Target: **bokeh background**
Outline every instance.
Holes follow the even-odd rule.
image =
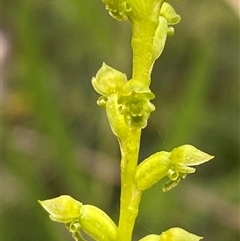
[[[100,0],[2,0],[1,46],[2,108],[2,154],[1,177],[2,181],[1,202],[1,240],[8,241],[72,241],[71,237],[64,226],[50,220],[37,201],[55,197],[62,194],[68,194],[86,204],[92,204],[104,209],[117,223],[119,204],[119,150],[117,140],[111,132],[103,109],[96,105],[98,94],[93,90],[90,80],[97,72],[103,62],[131,76],[130,22],[116,22],[109,16]],[[215,0],[208,1],[196,0],[186,0],[172,3],[183,19],[175,28],[175,36],[169,37],[163,54],[156,63],[153,71],[151,88],[157,96],[153,101],[157,109],[152,115],[142,137],[140,160],[160,150],[170,150],[178,145],[189,143],[215,156],[214,160],[199,167],[194,175],[190,175],[175,188],[166,194],[161,191],[161,182],[144,193],[134,232],[134,241],[150,233],[159,233],[171,227],[178,226],[205,237],[204,241],[238,241],[240,229],[239,220],[239,46],[239,1]]]

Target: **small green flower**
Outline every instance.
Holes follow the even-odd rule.
[[[175,148],[171,151],[170,159],[171,165],[167,173],[168,178],[169,177],[170,181],[166,183],[163,187],[163,191],[168,191],[174,187],[179,183],[181,179],[184,179],[187,175],[193,173],[197,170],[196,169],[190,166],[195,166],[201,164],[210,160],[214,158],[214,156],[212,156],[206,153],[201,151],[194,147],[190,145],[186,144],[179,147]]]
[[[156,183],[167,176],[170,180],[166,183],[165,183],[163,187],[163,191],[168,191],[177,186],[179,182],[183,179],[189,174],[193,173],[197,170],[191,166],[193,166],[201,164],[210,160],[214,157],[207,154],[190,145],[183,145],[174,149],[170,152],[161,151],[154,154],[147,158],[139,164],[136,169],[135,176],[135,182],[137,187],[141,190],[145,190],[149,188]]]
[[[92,84],[95,90],[100,94],[104,96],[108,96],[108,95],[117,91],[127,80],[127,79],[126,75],[119,71],[111,67],[104,63],[103,63],[101,67],[97,73],[96,75],[97,76],[92,78]]]
[[[127,82],[127,78],[126,75],[115,69],[103,63],[102,66],[97,73],[95,78],[94,76],[92,79],[92,84],[97,93],[103,95],[98,98],[97,103],[100,106],[105,107],[109,95],[118,91],[119,88],[126,82]]]
[[[126,124],[130,127],[137,128],[142,128],[146,127],[148,118],[149,118],[151,112],[155,110],[155,106],[149,101],[155,97],[148,87],[144,86],[141,87],[132,85],[133,82],[130,80],[122,89],[119,93],[120,96],[118,102],[120,106],[119,107],[120,114],[124,115],[124,119]]]
[[[42,201],[38,201],[42,206],[49,214],[50,219],[57,222],[66,223],[70,223],[74,221],[79,218],[81,213],[82,203],[72,198],[71,196],[67,195],[63,195],[56,198],[51,199]]]

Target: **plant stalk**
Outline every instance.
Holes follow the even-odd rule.
[[[160,10],[164,0],[157,0],[147,6],[146,13],[142,19],[137,21],[138,20],[131,20],[132,24],[132,39],[131,43],[133,52],[133,69],[132,78],[138,80],[144,85],[149,86],[151,81],[151,74],[153,66],[155,60],[153,57],[153,44],[155,33],[159,23],[159,16]]]
[[[120,140],[120,146],[122,158],[121,161],[121,187],[120,210],[120,215],[118,228],[117,235],[117,241],[132,241],[132,234],[135,222],[138,212],[138,208],[141,198],[142,192],[135,187],[134,181],[134,177],[135,171],[138,161],[139,149],[140,143],[141,129],[129,129],[129,133],[128,131],[127,136],[122,143]]]

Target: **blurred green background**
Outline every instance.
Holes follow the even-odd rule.
[[[63,226],[50,220],[37,201],[55,197],[62,194],[68,194],[86,204],[92,204],[104,209],[117,223],[119,203],[119,150],[117,141],[111,132],[106,119],[104,110],[96,105],[98,95],[93,89],[90,81],[100,67],[103,61],[130,76],[131,72],[130,23],[116,21],[109,16],[100,0],[23,0],[2,0],[1,52],[3,117],[2,148],[2,207],[1,240],[6,241],[72,241],[71,237]],[[214,160],[197,168],[196,174],[190,175],[176,188],[167,193],[161,192],[161,183],[144,193],[134,232],[134,241],[150,233],[159,233],[171,227],[178,226],[205,237],[204,241],[238,241],[240,229],[239,218],[239,46],[239,11],[230,1],[218,0],[204,1],[200,0],[171,2],[183,19],[175,28],[175,36],[169,37],[164,52],[153,69],[151,90],[157,95],[153,102],[157,109],[151,116],[147,127],[143,131],[140,160],[160,150],[170,150],[178,145],[189,143],[215,156]]]

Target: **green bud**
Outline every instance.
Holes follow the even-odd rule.
[[[92,78],[92,84],[95,90],[100,94],[104,96],[108,96],[108,95],[117,91],[127,80],[127,79],[126,75],[112,68],[104,63],[103,64],[101,68],[100,68],[95,77]]]
[[[81,210],[80,221],[81,226],[84,232],[85,232],[90,236],[96,240],[99,241],[114,241],[116,237],[116,234],[117,228],[115,224],[109,216],[104,212],[100,209],[94,206],[90,205],[83,205]]]
[[[138,241],[159,241],[160,239],[159,235],[151,234],[152,235],[148,235]]]
[[[198,241],[202,239],[202,237],[200,237],[194,234],[188,232],[180,228],[176,227],[174,228],[172,228],[164,232],[160,235],[160,237],[159,241]]]
[[[161,17],[162,15],[167,21],[169,26],[170,25],[174,25],[179,23],[181,19],[180,15],[177,14],[174,9],[171,5],[165,2],[162,5],[160,12]]]
[[[81,203],[74,199],[70,196],[66,195],[62,195],[62,196],[48,200],[40,201],[39,202],[42,206],[49,214],[51,220],[63,223],[68,223],[72,222],[78,218],[79,218],[82,206],[82,203]]]
[[[168,152],[162,151],[154,154],[149,157],[143,161],[139,164],[136,170],[135,177],[135,183],[139,190],[145,190],[149,188],[167,175],[168,171],[170,167],[170,153]]]

